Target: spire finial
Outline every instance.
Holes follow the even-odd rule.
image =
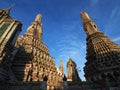
[[[81,17],[83,22],[87,22],[87,21],[91,20],[87,13],[85,12],[81,12]]]
[[[38,14],[35,19],[35,21],[40,22],[41,24],[42,15],[40,14]]]
[[[72,60],[71,56],[69,56],[69,60]]]
[[[97,26],[89,16],[86,12],[81,12],[81,17],[83,24],[84,29],[87,35],[88,36],[94,33],[99,32],[98,28],[97,27]]]
[[[5,10],[6,13],[9,14],[11,9],[14,7],[15,3],[14,2],[11,6],[6,9]]]
[[[15,1],[14,3],[9,7],[14,7],[15,5]]]
[[[60,61],[60,65],[59,69],[63,74],[64,72],[63,65],[62,58]]]

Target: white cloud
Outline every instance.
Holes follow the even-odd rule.
[[[117,37],[112,40],[116,42],[119,41],[120,41],[120,37]]]
[[[93,6],[97,5],[99,1],[100,0],[91,0],[90,3],[91,1],[90,5]]]
[[[115,7],[112,11],[110,17],[111,19],[115,19],[115,17],[119,17],[120,15],[120,11],[119,7]]]
[[[114,39],[114,37],[119,37],[119,33],[120,33],[119,29],[120,23],[119,24],[120,20],[120,17],[119,19],[120,13],[120,8],[118,7],[116,7],[111,10],[110,18],[109,16],[105,25],[105,32],[109,37]],[[117,38],[113,41],[117,41],[120,39]]]
[[[114,8],[111,13],[110,18],[112,18],[116,15],[117,11],[117,8]]]

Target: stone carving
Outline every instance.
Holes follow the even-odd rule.
[[[87,62],[85,64],[84,70],[86,79],[90,82],[94,82],[98,84],[103,83],[102,86],[105,84],[106,85],[105,83],[109,82],[109,87],[110,86],[114,86],[111,84],[110,83],[115,83],[113,84],[118,86],[119,84],[116,82],[115,81],[117,77],[112,73],[116,72],[120,72],[120,46],[116,44],[101,32],[98,29],[93,21],[89,18],[87,17],[89,17],[86,12],[82,12],[81,15],[81,16],[83,23],[84,28],[87,35],[87,52],[86,56]],[[85,28],[88,27],[90,28]],[[120,76],[120,73],[119,74]],[[111,81],[112,79],[112,82]]]

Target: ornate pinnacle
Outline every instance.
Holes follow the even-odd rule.
[[[81,16],[83,23],[88,21],[91,20],[91,19],[86,12],[81,12]]]
[[[5,10],[5,11],[8,15],[10,12],[10,11],[15,4],[14,2],[11,6],[6,9]]]
[[[35,19],[36,22],[40,22],[41,24],[42,15],[40,14],[38,14]]]

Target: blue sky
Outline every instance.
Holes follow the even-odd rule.
[[[11,16],[18,20],[22,22],[23,24],[21,35],[25,32],[27,28],[32,22],[35,18],[38,13],[42,14],[43,34],[43,40],[44,42],[48,47],[51,56],[55,58],[55,62],[58,67],[59,67],[59,63],[60,59],[62,59],[64,63],[63,62],[65,74],[67,72],[66,68],[66,64],[70,56],[74,61],[75,61],[79,70],[79,75],[82,80],[86,80],[84,78],[84,74],[83,70],[84,64],[86,61],[85,56],[86,58],[86,37],[85,33],[83,29],[82,22],[80,16],[80,12],[85,10],[97,25],[100,30],[101,31],[105,33],[105,35],[106,35],[118,44],[120,45],[120,32],[119,28],[120,24],[120,9],[119,4],[120,6],[120,0],[103,0],[105,1],[97,0],[0,0],[0,8],[4,9],[8,7],[14,3],[15,2],[16,3],[12,10],[11,11]]]

